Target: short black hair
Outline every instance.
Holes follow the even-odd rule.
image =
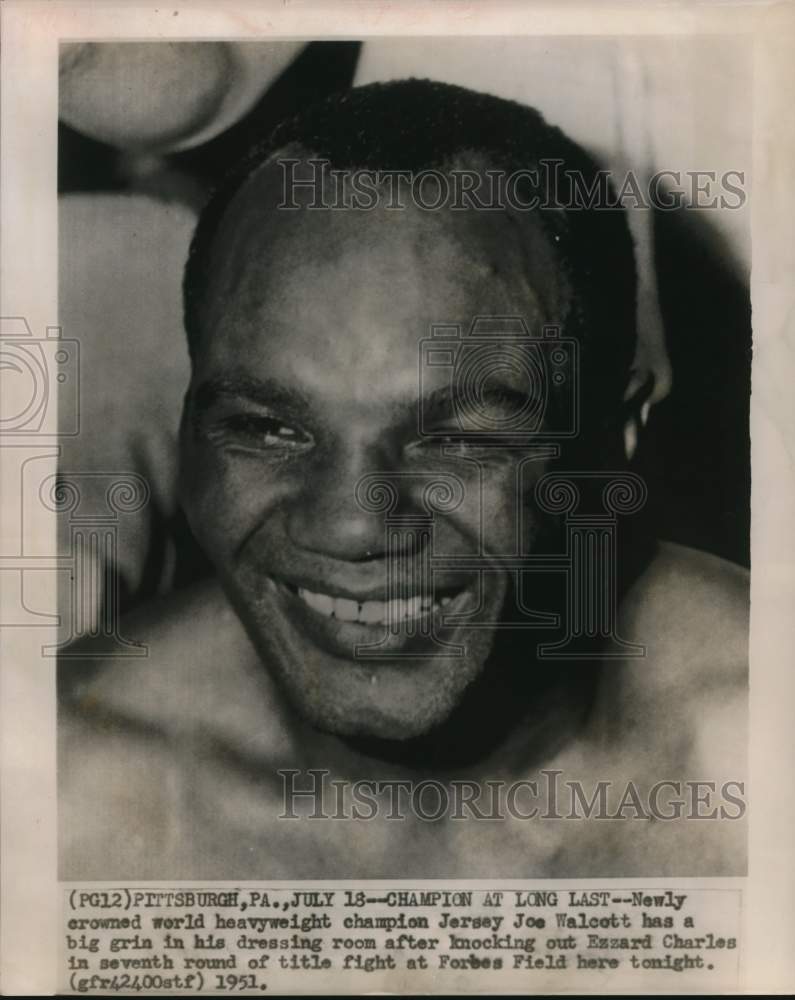
[[[636,331],[636,277],[633,245],[623,208],[580,207],[570,187],[572,175],[579,175],[585,191],[604,174],[595,160],[558,128],[547,123],[537,110],[513,101],[430,80],[412,79],[361,86],[329,97],[279,126],[266,140],[256,142],[246,156],[224,178],[202,211],[192,240],[183,283],[185,326],[192,358],[198,341],[201,298],[209,277],[210,250],[225,211],[239,189],[254,172],[281,151],[296,148],[341,170],[420,171],[443,168],[471,154],[492,168],[509,172],[539,170],[540,163],[557,163],[554,206],[528,210],[551,240],[573,298],[564,333],[579,338],[583,371],[599,369],[601,392],[620,391],[626,382],[634,350]]]

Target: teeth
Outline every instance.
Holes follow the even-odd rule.
[[[325,616],[348,622],[359,622],[365,624],[388,624],[416,618],[431,611],[435,612],[450,603],[451,598],[447,595],[441,599],[441,605],[433,602],[429,595],[416,596],[408,599],[398,599],[388,602],[368,601],[361,604],[349,599],[333,597],[299,588],[298,595],[308,605],[316,611]]]
[[[336,618],[343,621],[356,621],[358,617],[359,607],[356,601],[342,598],[337,598],[333,600],[333,613]]]
[[[367,601],[361,607],[359,615],[359,620],[364,623],[371,624],[375,624],[379,623],[383,620],[385,605],[383,602]]]
[[[422,606],[422,599],[418,596],[417,596],[408,600],[405,605],[405,616],[408,620],[418,616],[421,612]]]
[[[316,593],[306,590],[299,590],[299,594],[308,605],[320,613],[326,616],[331,616],[334,610],[334,599],[328,595]]]

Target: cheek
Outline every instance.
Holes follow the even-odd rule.
[[[539,518],[533,498],[536,483],[546,470],[548,463],[533,460],[521,464],[513,462],[482,464],[479,477],[473,476],[466,481],[465,501],[456,513],[459,530],[466,534],[472,544],[481,542],[483,551],[495,554],[526,554],[530,543],[539,530]]]
[[[521,540],[523,523],[521,491],[517,488],[514,476],[506,476],[487,483],[483,495],[484,516],[483,521],[484,551],[496,554],[520,554],[522,550]]]
[[[289,488],[254,456],[231,456],[220,453],[213,448],[189,445],[183,449],[180,478],[181,502],[194,535],[211,559],[217,562],[224,562],[234,555],[247,538],[271,517]]]

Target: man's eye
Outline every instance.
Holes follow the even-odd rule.
[[[461,458],[475,459],[482,464],[503,463],[516,457],[517,447],[521,445],[521,439],[511,439],[498,435],[482,433],[474,433],[464,434],[458,429],[447,432],[445,428],[441,428],[414,442],[409,450],[426,458],[434,456],[442,460]],[[533,440],[529,435],[526,442],[529,446]]]
[[[223,422],[224,435],[234,443],[238,443],[248,448],[294,450],[311,445],[312,439],[306,432],[275,417],[247,414],[238,414],[226,418]]]
[[[443,451],[445,455],[466,454],[481,446],[476,437],[462,436],[460,430],[446,432],[440,429],[417,441],[412,447],[416,449],[438,453]]]
[[[439,446],[444,449],[445,454],[464,454],[473,450],[477,445],[477,441],[467,438],[463,438],[459,435],[451,434],[440,435],[436,440]]]

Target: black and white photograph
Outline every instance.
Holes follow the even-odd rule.
[[[772,168],[759,150],[759,69],[751,36],[711,18],[708,30],[598,29],[589,18],[530,32],[495,14],[491,30],[429,31],[416,4],[402,31],[346,18],[333,30],[275,31],[263,7],[239,28],[191,31],[181,8],[150,13],[163,29],[63,32],[48,48],[58,67],[51,201],[57,310],[45,330],[6,294],[2,310],[3,456],[16,484],[3,504],[22,541],[0,559],[6,636],[33,633],[53,686],[54,869],[65,903],[58,989],[73,992],[437,992],[649,990],[692,989],[754,990],[741,982],[753,816],[750,735],[766,723],[751,711],[758,666],[750,654],[760,520],[779,509],[775,487],[751,475],[767,398],[784,407],[788,374],[766,361],[770,316],[786,313],[786,297],[756,298],[769,262],[753,202]],[[760,586],[791,595],[791,549],[784,539]],[[37,597],[46,573],[54,602]],[[31,527],[46,516],[50,541]]]
[[[709,64],[712,89],[680,94],[680,114],[655,115],[656,93],[674,80],[658,49],[633,39],[499,39],[284,43],[76,43],[60,50],[60,293],[63,324],[81,331],[81,421],[58,484],[68,522],[109,485],[108,469],[139,496],[110,553],[83,532],[97,582],[97,605],[79,607],[88,635],[65,648],[60,667],[63,876],[83,878],[743,875],[748,605],[750,321],[747,246],[748,149],[742,145],[746,55],[732,39],[678,42],[675,60],[693,73]],[[686,112],[692,142],[669,139]]]

